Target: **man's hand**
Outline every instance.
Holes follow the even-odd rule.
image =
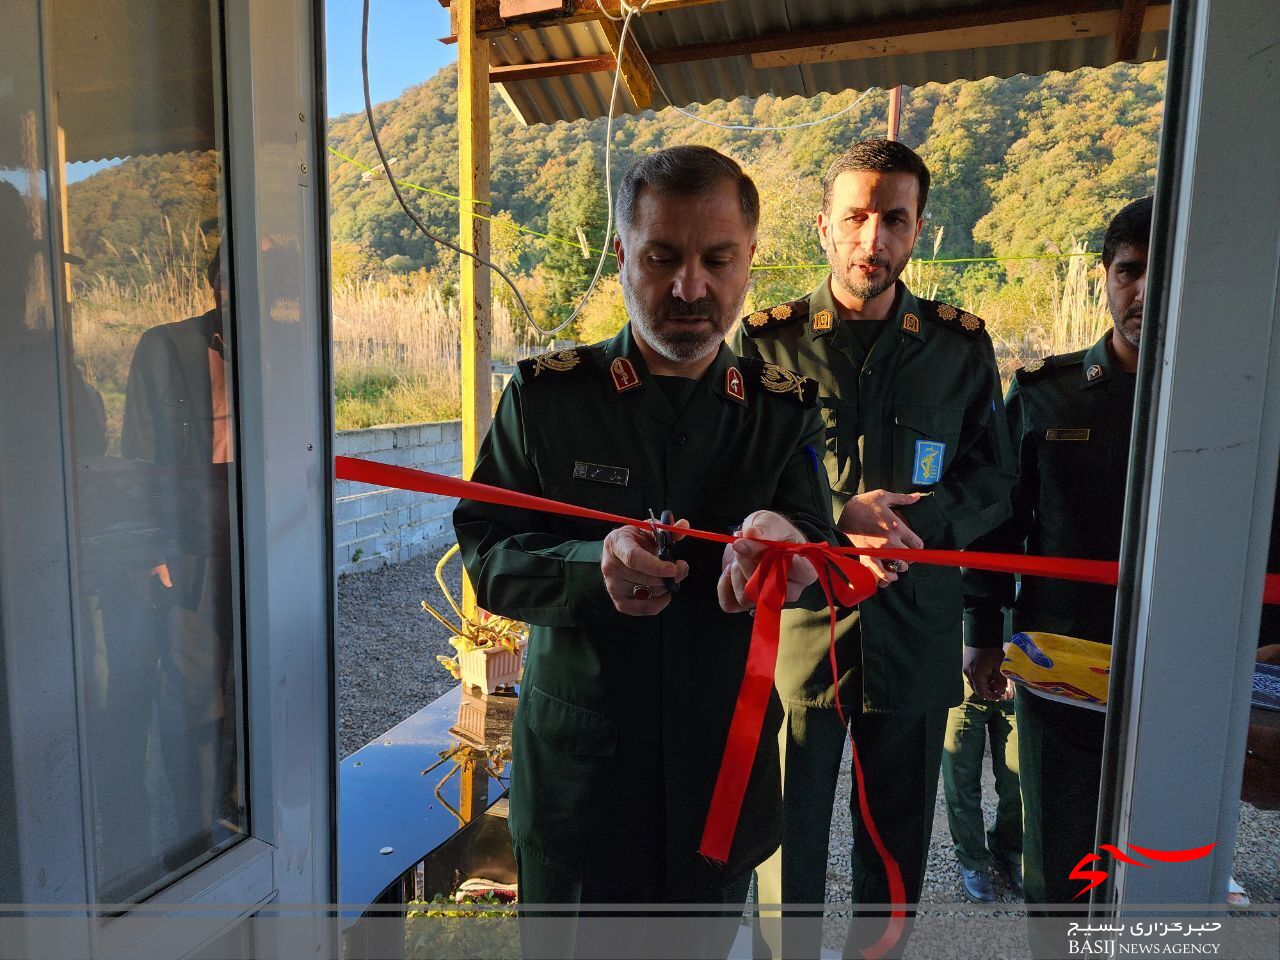
[[[741,529],[741,538],[726,546],[722,558],[722,572],[716,588],[721,608],[727,613],[738,613],[753,609],[756,602],[747,597],[746,584],[758,566],[766,550],[763,540],[798,543],[807,542],[800,531],[780,514],[762,510],[751,514],[744,522]],[[785,602],[792,603],[798,599],[803,590],[817,579],[817,572],[806,558],[795,557],[790,564]]]
[[[837,525],[839,530],[847,535],[853,546],[867,548],[921,549],[925,544],[892,508],[913,504],[924,495],[918,492],[903,494],[877,489],[855,496],[848,501],[842,511]],[[891,561],[859,556],[859,561],[870,569],[876,578],[878,587],[882,588],[898,579],[899,574],[907,572],[908,564],[904,561]]]
[[[1012,682],[1000,672],[1000,666],[1004,659],[1003,648],[986,649],[965,646],[963,654],[963,672],[973,690],[983,699],[995,701],[1011,699],[1014,691]]]
[[[664,578],[674,578],[678,584],[688,576],[688,564],[682,560],[671,562],[657,559],[657,543],[650,532],[637,527],[625,526],[611,531],[604,540],[601,569],[606,589],[618,612],[633,616],[652,616],[662,611],[672,600],[663,582]],[[673,541],[682,540],[683,534],[672,533]],[[689,527],[688,520],[681,520],[675,525]]]

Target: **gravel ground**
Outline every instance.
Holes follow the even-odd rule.
[[[396,566],[340,578],[338,592],[338,629],[340,748],[344,757],[445,692],[454,681],[435,661],[436,654],[452,654],[447,632],[419,607],[423,598],[444,606],[433,572],[442,550]],[[1280,812],[1264,812],[1242,803],[1233,874],[1256,904],[1280,902]],[[958,870],[947,825],[944,802],[940,787],[922,901],[941,905],[961,902]],[[828,902],[849,902],[849,853],[851,844],[849,759],[847,751],[835,802],[827,886]],[[985,765],[983,806],[990,823],[995,811],[995,796],[989,761]],[[459,597],[460,564],[455,559],[449,566],[451,590]],[[995,876],[996,890],[1001,902],[1015,902],[1002,877]],[[837,948],[843,943],[840,923],[831,925],[828,945]]]
[[[436,660],[436,655],[453,655],[448,632],[419,606],[424,598],[443,613],[448,608],[433,574],[443,550],[437,550],[412,560],[375,571],[346,575],[339,579],[337,638],[340,753],[344,758],[447,691],[456,682]],[[460,597],[461,563],[455,556],[446,569],[447,581],[456,600]]]

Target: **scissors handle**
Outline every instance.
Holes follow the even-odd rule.
[[[658,559],[673,563],[673,542],[670,532],[653,525],[652,528],[658,548]],[[674,525],[674,516],[671,510],[665,509],[661,512],[660,517],[655,517],[654,511],[649,509],[651,524],[661,523],[667,525]],[[664,585],[670,594],[674,596],[679,590],[679,584],[673,577],[664,578]]]

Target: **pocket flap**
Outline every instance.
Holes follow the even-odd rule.
[[[616,749],[617,732],[615,722],[604,715],[576,705],[547,693],[535,685],[531,685],[520,693],[528,698],[525,706],[527,722],[532,732],[549,746],[565,754],[596,756],[613,756]]]
[[[963,418],[963,411],[958,409],[918,404],[905,404],[894,407],[894,421],[896,425],[904,426],[919,433],[929,436],[945,436],[954,435],[959,432]]]

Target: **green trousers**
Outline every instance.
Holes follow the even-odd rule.
[[[949,827],[958,861],[970,870],[988,870],[996,860],[1019,859],[1022,851],[1022,801],[1019,782],[1018,736],[1012,701],[988,701],[974,694],[966,681],[966,698],[948,713],[941,767]],[[981,805],[982,790],[981,783],[983,755],[989,740],[998,802],[994,823],[986,830]]]
[[[1080,707],[1049,701],[1018,689],[1016,699],[1021,779],[1024,802],[1024,885],[1027,904],[1071,905],[1085,882],[1070,879],[1069,874],[1085,855],[1094,852],[1105,714]],[[1063,923],[1073,915],[1060,912],[1048,914],[1029,909],[1029,938],[1032,955],[1043,960],[1066,956],[1070,949],[1063,935]],[[1081,906],[1081,916],[1087,911],[1087,896]]]
[[[785,715],[779,737],[783,774],[784,828],[782,846],[756,870],[759,904],[824,905],[832,808],[847,733],[834,709],[784,703]],[[901,870],[907,903],[917,903],[922,889],[933,820],[947,709],[943,708],[915,714],[856,713],[848,717],[863,771],[870,811],[880,837]],[[788,911],[780,924],[776,912],[763,918],[756,944],[757,953],[766,946],[773,957],[804,958],[819,956],[823,921],[819,911]],[[888,904],[891,900],[886,870],[860,814],[856,786],[850,798],[854,837],[852,860],[852,899],[859,904]],[[860,913],[850,925],[846,955],[854,955],[877,940],[885,927],[884,915]],[[891,956],[900,954],[908,938],[903,935]]]
[[[660,864],[616,863],[612,875],[596,879],[578,877],[544,858],[536,849],[514,843],[520,905],[554,905],[565,910],[520,910],[521,954],[527,960],[562,960],[624,956],[675,956],[721,960],[727,955],[739,929],[750,880],[749,872],[725,887],[707,891],[695,901],[709,906],[706,914],[683,911],[665,913],[659,909],[606,911],[576,909],[582,906],[621,905],[650,907],[674,901],[662,888]],[[603,849],[600,856],[607,859],[608,849]]]

